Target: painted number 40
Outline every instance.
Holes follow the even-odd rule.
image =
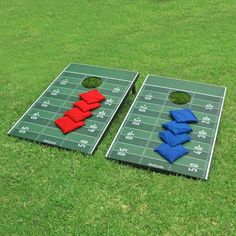
[[[188,170],[192,172],[197,172],[198,170],[198,166],[199,168],[198,164],[192,163],[190,163]]]

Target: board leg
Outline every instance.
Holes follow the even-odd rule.
[[[132,94],[136,94],[136,87],[134,83],[134,86],[132,88]]]

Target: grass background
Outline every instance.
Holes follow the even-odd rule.
[[[39,0],[1,0],[0,5],[0,118],[0,235],[235,235],[236,210],[235,212],[236,186],[235,164],[236,156],[236,81],[235,77],[236,59],[235,38],[236,6],[234,0],[138,0],[134,1],[122,0]],[[227,86],[228,90],[214,155],[209,181],[196,181],[182,177],[170,176],[133,168],[105,160],[104,156],[134,97],[130,96],[97,150],[92,157],[85,157],[78,152],[61,150],[7,136],[9,129],[56,76],[69,62],[77,62],[135,70],[139,71],[141,75],[137,83],[137,88],[141,86],[145,76],[149,73]]]

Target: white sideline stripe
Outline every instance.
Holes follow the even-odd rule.
[[[119,108],[127,94],[128,94],[132,86],[136,86],[135,85],[134,83],[139,75],[139,72],[137,72],[134,78],[130,84],[129,87],[126,92],[121,99],[120,103],[118,105],[114,111],[113,114],[109,120],[104,128],[104,129],[97,141],[96,144],[95,144],[93,149],[92,149],[90,154],[92,154],[97,145],[102,137],[108,126],[111,122],[111,121]],[[138,96],[136,96],[135,101],[137,97]]]
[[[134,100],[130,108],[123,121],[118,131],[117,132],[117,133],[110,146],[105,156],[106,157],[108,157],[108,155],[112,147],[118,136],[120,132],[123,127],[124,123],[125,123],[127,118],[128,118],[128,116],[132,109],[135,103],[138,98],[140,93],[141,93],[142,89],[144,86],[147,79],[149,75],[148,74],[144,81],[140,89],[139,90],[139,91]]]
[[[38,101],[48,90],[50,86],[52,86],[55,81],[61,76],[70,65],[72,63],[68,64],[62,72],[56,77],[44,91],[35,101],[26,111],[20,118],[13,126],[8,132],[8,135],[15,127],[22,119],[25,115]]]
[[[66,72],[76,74],[88,75],[89,76],[100,77],[108,79],[113,79],[119,81],[124,81],[128,83],[132,83],[132,81],[125,80],[112,77],[109,77],[100,75],[92,74],[83,73],[68,71],[63,71]]]
[[[151,84],[145,84],[147,85],[155,87],[159,87],[169,89],[177,90],[187,92],[198,94],[202,95],[215,97],[219,98],[223,98],[221,96],[211,95],[203,93],[201,93],[193,91],[181,89],[176,88],[172,87],[168,87],[155,85]]]
[[[209,174],[209,172],[212,160],[214,150],[217,136],[220,122],[223,108],[225,98],[226,94],[227,88],[225,87],[224,95],[223,98],[220,111],[219,115],[219,119],[218,120],[215,134],[212,147],[210,156],[209,163],[207,168],[207,172],[205,178],[207,181]]]

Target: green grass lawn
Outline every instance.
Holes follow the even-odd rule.
[[[236,194],[236,80],[235,76],[236,72],[236,6],[234,0],[138,0],[134,1],[122,0],[70,0],[39,0],[0,0],[0,92],[1,96],[0,113],[0,235],[143,235],[235,235],[236,212],[235,208]],[[214,154],[209,181],[194,180],[179,176],[161,174],[139,169],[105,160],[105,154],[134,98],[131,94],[93,156],[85,156],[78,152],[68,151],[42,145],[8,136],[7,132],[10,128],[63,68],[70,62],[82,63],[135,70],[141,72],[136,86],[140,88],[145,76],[149,73],[226,86],[228,90]]]

